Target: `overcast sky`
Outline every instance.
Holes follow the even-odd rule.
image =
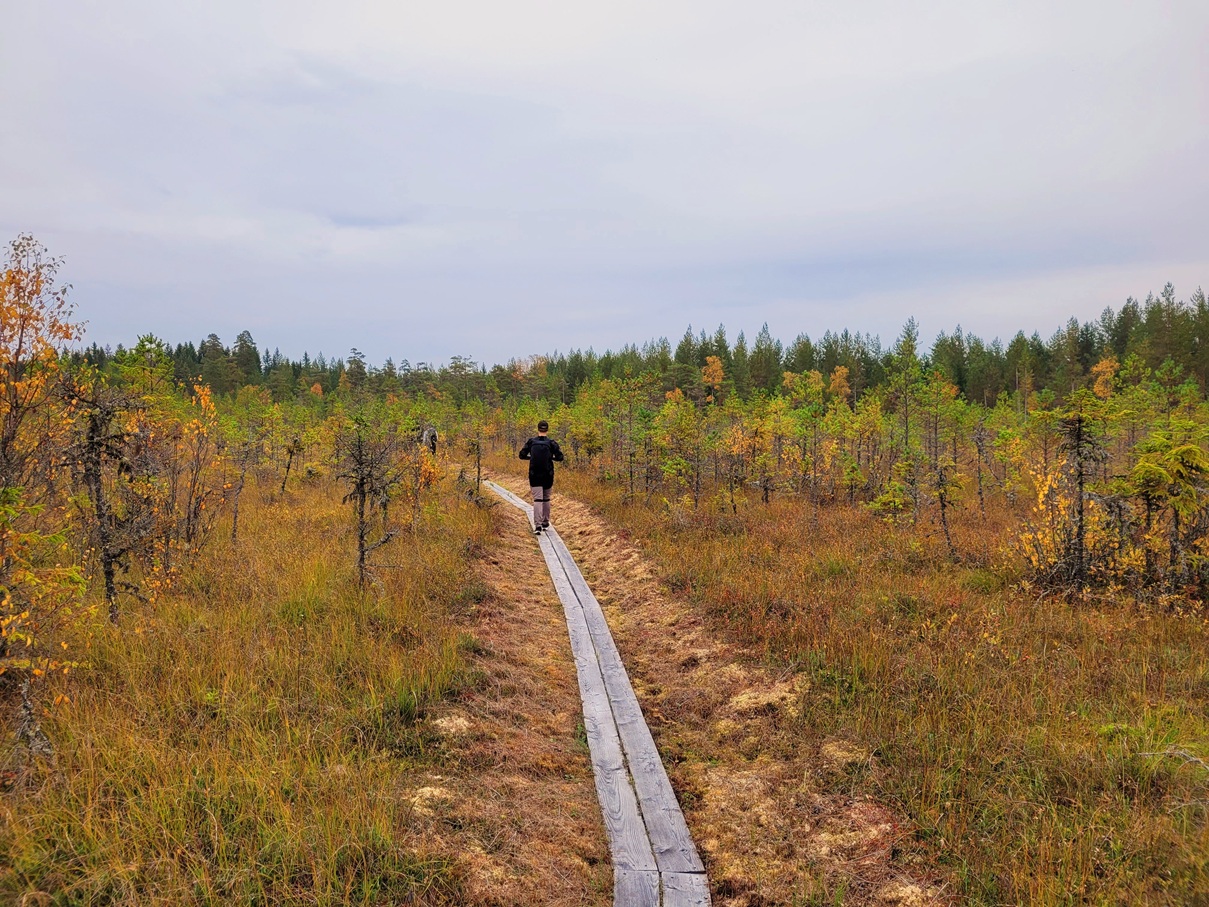
[[[756,2],[325,2],[59,0],[7,5],[0,35],[0,235],[32,232],[61,257],[90,340],[116,345],[149,331],[175,342],[250,330],[261,346],[341,356],[357,345],[371,360],[442,361],[459,354],[490,363],[557,349],[612,347],[695,328],[757,331],[763,322],[781,339],[846,327],[893,339],[913,314],[926,341],[957,324],[988,338],[1038,329],[1046,337],[1071,314],[1085,319],[1173,281],[1180,299],[1209,284],[1209,4],[1203,0],[1096,0]]]

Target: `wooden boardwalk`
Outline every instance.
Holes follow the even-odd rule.
[[[537,537],[556,590],[563,605],[576,667],[595,782],[609,840],[614,870],[614,905],[627,907],[709,907],[710,898],[704,869],[600,606],[557,532],[552,528]],[[526,501],[494,482],[485,483],[493,492],[528,514],[532,526],[532,508]]]

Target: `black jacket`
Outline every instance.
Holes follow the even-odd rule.
[[[554,481],[554,462],[563,462],[564,456],[557,442],[547,437],[538,436],[528,439],[518,454],[520,459],[529,461],[529,482],[531,487],[550,488]]]

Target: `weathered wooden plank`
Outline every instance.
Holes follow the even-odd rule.
[[[660,907],[660,877],[658,871],[636,871],[617,868],[615,872],[614,899],[614,907]]]
[[[663,892],[662,903],[664,907],[710,907],[711,901],[706,876],[702,873],[662,873]]]
[[[584,607],[627,760],[660,869],[672,872],[701,872],[703,868],[654,742],[641,711],[599,605],[594,599],[583,601],[591,595],[580,575],[578,583],[572,575],[573,583]]]
[[[655,744],[640,708],[601,608],[566,547],[555,533],[550,541],[566,576],[582,607],[596,653],[644,820],[660,870],[666,872],[701,873],[703,867]]]
[[[572,589],[549,541],[543,538],[540,542],[556,590],[563,604],[580,689],[585,728],[596,787],[609,840],[614,865],[620,868],[653,871],[657,866],[635,794],[624,761],[620,740],[597,659],[581,606]]]
[[[501,497],[518,508],[528,512],[532,525],[532,506],[523,500],[524,499],[502,486],[488,480],[483,483]]]
[[[660,804],[662,810],[677,814],[679,810],[653,740],[648,729],[601,608],[564,545],[559,540],[555,548],[560,555],[559,559],[583,608],[600,663],[627,758],[632,760],[631,771],[637,766],[644,775],[649,775],[654,785],[662,789],[650,791],[651,802]],[[700,865],[677,867],[669,871],[699,872]],[[692,843],[685,829],[676,831],[676,836]],[[639,775],[635,772],[635,782],[639,784]]]
[[[525,504],[524,499],[509,489],[492,481],[488,480],[484,482],[497,493],[519,506]]]
[[[616,868],[654,872],[658,868],[616,735],[615,729],[607,720],[602,721],[596,713],[608,709],[603,693],[599,692],[587,696],[584,723],[591,756],[595,785],[609,839],[613,863]]]
[[[710,901],[703,867],[604,616],[603,610],[555,529],[538,536],[540,549],[564,608],[573,653],[575,657],[594,776],[615,866],[615,905],[642,907],[660,904],[660,882],[662,878],[662,902],[669,907],[708,907]],[[532,508],[526,501],[496,483],[488,482],[489,488],[532,518]]]

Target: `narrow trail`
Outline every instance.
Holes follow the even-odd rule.
[[[711,903],[704,869],[600,605],[559,535],[553,528],[537,536],[539,544],[563,608],[576,666],[596,787],[608,836],[614,868],[614,903],[619,907],[706,907]],[[501,485],[488,481],[487,486],[503,499],[531,515],[531,506]]]
[[[696,845],[708,868],[708,895],[714,907],[780,907],[813,902],[892,907],[939,907],[947,898],[927,866],[898,857],[898,840],[911,833],[900,815],[854,788],[856,777],[880,771],[878,758],[844,737],[822,735],[804,719],[803,706],[819,693],[803,678],[741,645],[699,606],[670,590],[660,577],[660,570],[623,531],[582,501],[559,494],[554,507],[559,541],[599,609],[622,660]],[[528,517],[532,508],[515,493],[524,491],[524,480],[497,472],[493,486]]]
[[[476,556],[464,599],[451,615],[465,635],[468,685],[459,694],[434,705],[421,724],[423,741],[432,756],[397,793],[412,808],[408,823],[418,849],[454,857],[462,875],[464,905],[474,907],[604,907],[612,903],[612,876],[606,832],[600,817],[590,760],[577,730],[582,718],[575,666],[569,654],[562,606],[549,582],[534,582],[535,551],[521,515],[508,507],[489,542]]]

